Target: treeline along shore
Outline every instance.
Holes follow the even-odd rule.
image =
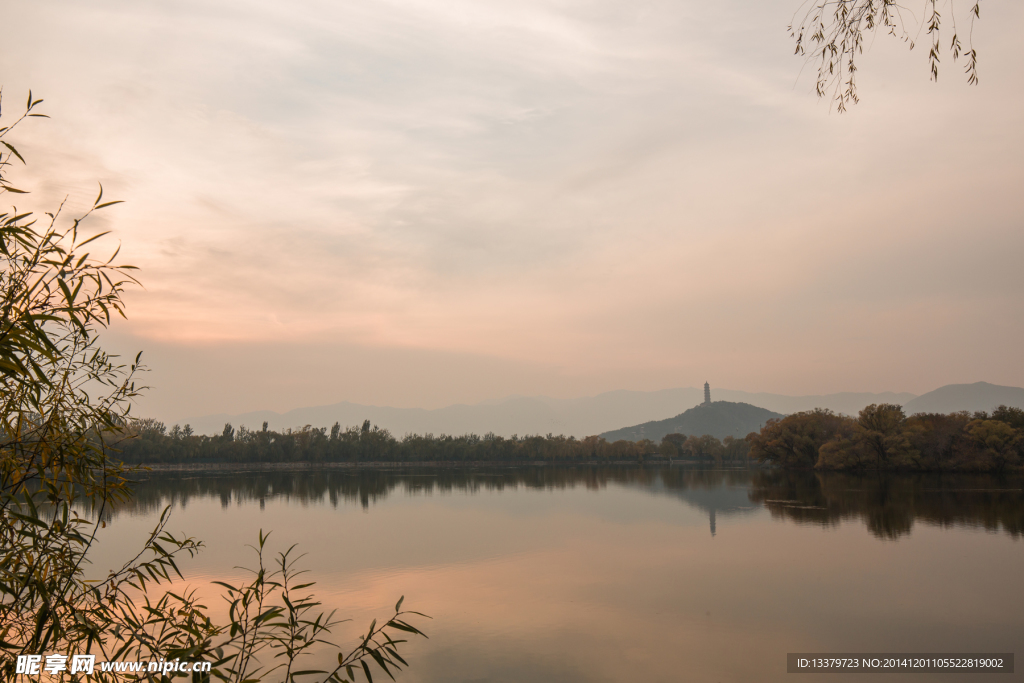
[[[637,462],[646,459],[680,458],[720,464],[748,464],[749,446],[745,439],[726,437],[723,441],[712,436],[690,437],[671,435],[661,445],[649,440],[611,442],[597,435],[580,439],[558,435],[505,437],[494,435],[408,435],[398,439],[387,430],[365,422],[359,427],[344,429],[337,422],[331,429],[308,426],[280,431],[269,430],[265,422],[260,431],[226,425],[219,436],[194,435],[187,425],[183,428],[177,425],[167,430],[164,424],[150,419],[134,420],[128,427],[130,437],[121,443],[121,457],[125,462],[145,465],[225,463],[398,463],[421,464],[484,462],[523,463],[541,461],[554,463],[613,462]]]
[[[280,431],[269,430],[265,422],[259,431],[227,424],[219,436],[194,435],[189,426],[167,428],[163,423],[150,419],[133,420],[127,427],[127,438],[121,443],[121,457],[127,463],[148,465],[267,464],[387,463],[392,464],[495,463],[601,463],[678,460],[717,465],[744,465],[756,463],[789,469],[999,472],[1020,469],[1024,460],[1024,410],[1003,405],[990,413],[915,414],[907,417],[899,405],[883,404],[867,406],[856,418],[821,409],[797,413],[769,421],[760,431],[741,438],[669,434],[660,441],[609,441],[596,435],[580,439],[565,436],[409,435],[399,438],[367,421],[360,426],[344,429],[336,422],[331,429],[308,426]]]

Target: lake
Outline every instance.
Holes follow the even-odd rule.
[[[239,580],[260,529],[272,531],[271,544],[278,551],[296,542],[325,607],[355,620],[338,634],[350,640],[375,617],[386,617],[401,594],[406,607],[432,616],[417,623],[431,638],[414,640],[404,652],[412,667],[397,677],[403,682],[769,681],[834,680],[831,674],[786,674],[787,652],[1021,652],[1024,638],[1024,484],[1020,477],[913,475],[844,476],[752,470],[713,470],[678,467],[534,467],[508,468],[150,474],[136,486],[136,501],[113,514],[91,571],[102,576],[141,542],[165,505],[173,506],[171,528],[205,540],[206,550],[181,566],[190,583],[215,600],[209,580]],[[945,681],[1022,680],[1022,674],[948,674],[914,676]],[[872,674],[870,681],[907,680],[904,674]],[[862,679],[864,674],[845,674],[840,680]]]

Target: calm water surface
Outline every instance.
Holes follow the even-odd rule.
[[[840,476],[668,468],[536,468],[162,475],[139,482],[136,503],[114,515],[92,570],[103,575],[143,539],[165,505],[173,506],[171,528],[204,539],[207,550],[183,567],[189,582],[216,600],[208,581],[239,579],[259,530],[272,530],[277,551],[298,542],[325,606],[355,620],[338,634],[347,639],[406,595],[405,606],[434,617],[421,625],[430,637],[407,648],[412,667],[398,678],[400,682],[560,681],[814,681],[836,677],[786,673],[786,652],[1015,652],[1024,655],[1024,482],[1019,478],[928,476]],[[911,680],[1024,680],[1017,675],[910,674]],[[869,681],[907,680],[907,675],[875,674]],[[854,682],[866,675],[844,674],[840,680]]]

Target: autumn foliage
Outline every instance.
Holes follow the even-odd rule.
[[[1001,406],[991,413],[917,414],[907,417],[900,405],[874,404],[864,408],[855,419],[822,409],[798,413],[768,423],[760,432],[749,435],[750,457],[762,462],[793,469],[850,470],[878,469],[883,470],[999,472],[1020,468],[1024,460],[1024,409]]]

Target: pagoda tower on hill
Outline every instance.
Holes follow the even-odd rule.
[[[704,389],[704,404],[711,404],[710,390],[709,382],[705,382]]]

